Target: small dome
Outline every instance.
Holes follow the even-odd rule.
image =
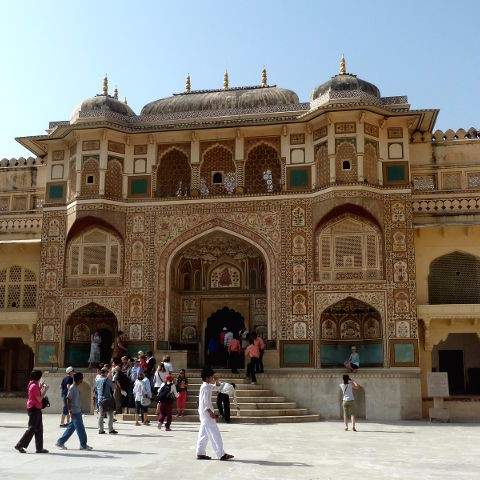
[[[107,115],[109,112],[130,117],[135,115],[134,111],[125,103],[120,101],[114,97],[109,95],[95,95],[97,96],[85,100],[73,110],[71,117],[71,124],[80,116],[88,117],[90,112],[105,112]]]
[[[170,113],[217,110],[248,109],[266,107],[283,107],[289,105],[295,105],[299,104],[299,99],[296,93],[290,90],[274,86],[260,86],[256,87],[247,87],[231,88],[220,90],[201,90],[178,94],[151,102],[144,106],[140,115],[172,114]]]

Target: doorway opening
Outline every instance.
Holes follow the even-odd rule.
[[[71,365],[77,367],[87,367],[89,363],[91,340],[95,332],[99,334],[101,339],[100,348],[100,363],[106,363],[111,360],[113,339],[117,336],[118,323],[116,317],[111,311],[95,303],[90,303],[72,313],[67,321],[66,328],[65,357],[65,365]]]
[[[223,337],[226,332],[232,332],[235,338],[239,339],[239,332],[245,328],[245,322],[243,316],[238,312],[225,306],[214,313],[207,319],[204,334],[204,354],[205,362],[211,366],[224,368],[227,367],[227,358],[226,351],[223,344]]]
[[[448,378],[450,395],[480,395],[480,339],[476,333],[450,333],[446,340],[441,342],[435,346],[432,352],[432,369],[435,371],[448,372]]]
[[[34,355],[30,347],[24,344],[22,338],[5,338],[0,340],[0,391],[7,392],[24,392],[31,372],[34,365]]]

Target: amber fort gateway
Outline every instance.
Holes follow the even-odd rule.
[[[405,96],[383,97],[378,87],[349,72],[342,57],[339,73],[315,88],[308,102],[301,102],[295,92],[269,83],[264,68],[256,86],[231,87],[227,71],[221,89],[193,90],[189,76],[183,92],[149,103],[137,115],[104,80],[103,90],[75,108],[69,120],[50,122],[46,134],[16,138],[34,156],[0,161],[0,396],[23,390],[28,370],[34,365],[53,372],[69,364],[86,367],[92,332],[102,333],[102,355],[108,359],[112,340],[120,329],[126,333],[130,350],[168,351],[177,367],[198,368],[205,364],[208,338],[226,324],[254,330],[266,340],[265,372],[258,382],[326,419],[340,416],[338,382],[352,345],[360,352],[361,369],[357,377],[363,388],[359,401],[360,416],[385,420],[420,418],[428,413],[427,372],[448,371],[450,395],[446,404],[453,420],[480,419],[480,133],[475,128],[442,131],[434,130],[438,109],[413,109]]]

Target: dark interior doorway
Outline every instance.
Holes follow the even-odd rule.
[[[207,320],[207,325],[205,329],[205,344],[204,349],[205,359],[205,363],[212,366],[225,368],[227,363],[227,357],[223,345],[220,345],[220,337],[224,328],[231,331],[234,335],[234,337],[239,338],[238,333],[245,328],[244,318],[240,313],[226,306],[213,313]]]
[[[439,371],[448,373],[449,390],[451,395],[466,394],[465,386],[464,363],[463,350],[439,350],[438,354],[439,356]]]
[[[30,347],[24,344],[21,338],[5,338],[0,345],[0,391],[13,392],[25,391],[29,376],[34,364],[34,356]]]

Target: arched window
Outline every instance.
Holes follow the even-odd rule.
[[[189,196],[191,183],[191,169],[188,156],[183,152],[175,148],[162,155],[157,170],[157,182],[156,195],[159,197]]]
[[[353,182],[357,182],[358,178],[357,173],[357,156],[355,146],[353,143],[347,142],[346,141],[337,146],[336,155],[336,181],[349,183]]]
[[[105,230],[98,228],[92,228],[74,238],[70,243],[68,250],[67,270],[69,278],[75,279],[76,278],[93,279],[101,277],[106,277],[119,278],[121,274],[121,242],[115,235]]]
[[[0,270],[0,309],[35,309],[37,297],[37,281],[35,273],[29,269],[16,265]]]
[[[281,176],[281,164],[280,157],[276,149],[269,145],[263,143],[254,147],[249,151],[245,165],[245,193],[272,193],[282,191]]]
[[[201,182],[207,187],[203,191],[211,195],[219,195],[228,193],[230,194],[234,192],[236,187],[236,180],[235,175],[236,169],[233,157],[233,153],[228,149],[221,145],[216,145],[205,152],[203,156],[203,160],[200,167],[200,174]]]
[[[480,303],[480,259],[473,255],[461,252],[453,252],[431,261],[428,280],[429,298],[429,304],[476,304]]]
[[[378,159],[377,148],[374,144],[370,143],[366,143],[364,152],[363,163],[363,176],[365,181],[370,184],[378,184]]]
[[[123,167],[120,159],[112,158],[108,160],[106,175],[105,178],[105,196],[109,198],[116,199],[122,198],[123,182]]]
[[[372,279],[378,279],[383,277],[381,234],[376,226],[362,218],[348,213],[325,224],[317,231],[316,244],[318,263],[318,277],[320,281]]]
[[[316,146],[315,158],[316,164],[316,171],[317,177],[316,186],[319,188],[326,186],[330,183],[330,164],[328,156],[328,152],[327,143]]]

